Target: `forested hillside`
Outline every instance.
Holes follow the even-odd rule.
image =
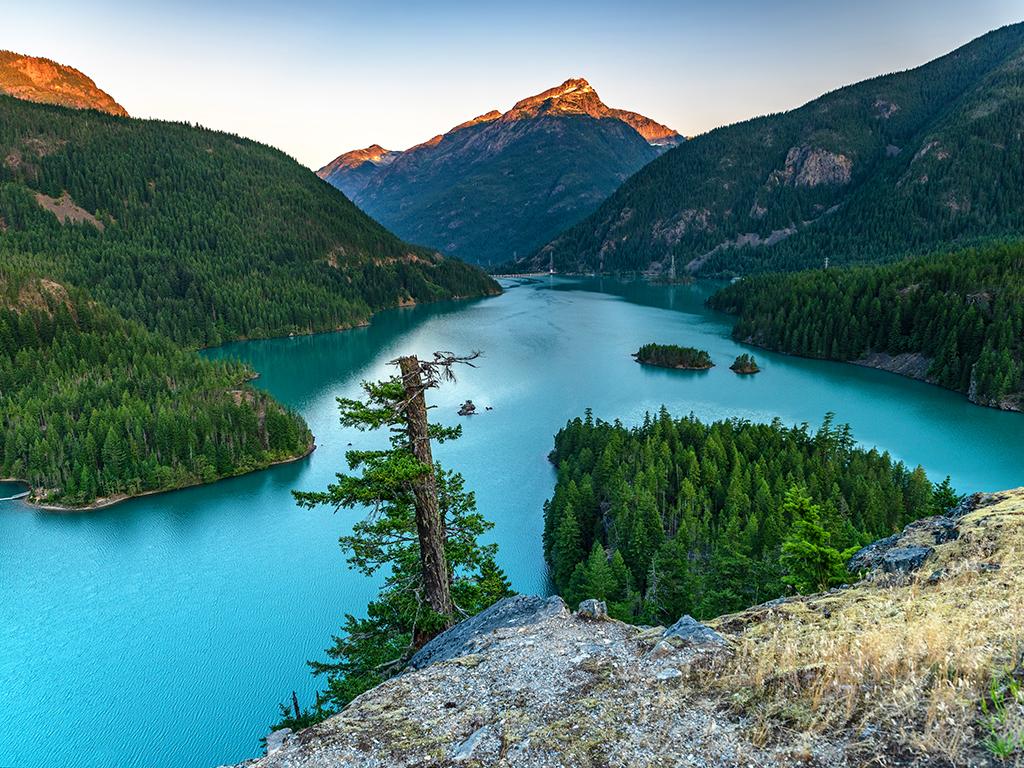
[[[835,426],[829,416],[818,430],[735,420],[705,424],[692,417],[674,419],[665,411],[632,429],[587,417],[573,420],[557,434],[551,458],[557,469],[556,491],[545,507],[544,547],[556,589],[571,603],[590,596],[608,600],[611,613],[625,620],[669,624],[685,613],[705,618],[735,611],[792,591],[816,591],[847,579],[844,551],[893,532],[910,521],[940,511],[957,500],[946,482],[936,489],[920,468],[912,471],[885,453],[857,448],[847,426]],[[825,571],[808,582],[803,571],[811,560]]]
[[[994,244],[943,255],[912,259],[887,266],[821,270],[746,278],[725,288],[710,298],[710,306],[739,315],[732,334],[736,339],[788,353],[842,361],[859,361],[921,378],[968,395],[976,403],[1019,411],[1024,403],[1024,242]]]
[[[94,298],[176,340],[191,345],[213,345],[225,340],[338,329],[366,321],[372,312],[409,299],[424,301],[497,292],[497,286],[477,269],[406,244],[366,216],[336,190],[278,150],[241,138],[183,124],[125,119],[34,104],[0,96],[0,248],[37,255],[46,275],[70,284],[88,287]],[[77,224],[61,224],[67,216]]]
[[[306,453],[312,439],[302,419],[244,383],[253,373],[240,365],[205,362],[192,348],[237,339],[338,329],[365,322],[374,311],[400,303],[496,293],[498,286],[478,269],[404,243],[362,213],[341,194],[281,152],[238,137],[181,124],[135,120],[30,103],[0,96],[0,367],[0,475],[28,480],[37,497],[67,506],[212,480]]]
[[[830,93],[798,109],[727,126],[689,140],[641,169],[594,213],[518,265],[542,269],[552,259],[559,270],[726,274],[795,269],[822,264],[827,256],[833,264],[884,261],[961,240],[968,246],[980,238],[1024,234],[1024,23],[994,31],[937,60],[916,69],[871,79]]]
[[[14,276],[9,269],[1,269],[0,282],[0,476],[28,480],[38,501],[71,505],[87,504],[98,497],[108,498],[179,487],[246,472],[306,453],[313,440],[302,419],[244,383],[254,373],[238,363],[211,362],[89,300],[84,293],[47,280]]]

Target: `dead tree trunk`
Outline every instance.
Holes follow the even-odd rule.
[[[445,522],[439,510],[436,481],[429,434],[427,411],[424,393],[426,386],[422,378],[420,361],[414,356],[405,356],[398,359],[406,398],[404,412],[411,449],[416,459],[430,469],[413,483],[421,566],[427,604],[436,612],[452,620],[454,607],[451,595],[448,569],[444,547],[446,538]]]

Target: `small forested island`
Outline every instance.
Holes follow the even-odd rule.
[[[666,345],[651,343],[643,345],[634,356],[637,361],[642,364],[668,368],[691,370],[706,370],[712,368],[714,365],[708,352],[690,347],[683,347],[676,345]]]
[[[738,374],[744,375],[760,373],[760,369],[754,357],[747,353],[743,353],[736,358],[734,362],[730,367],[731,370]]]

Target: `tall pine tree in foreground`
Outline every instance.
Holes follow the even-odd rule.
[[[476,510],[474,493],[465,490],[463,478],[432,461],[431,441],[442,442],[460,437],[461,428],[428,423],[425,391],[453,379],[453,365],[471,364],[476,355],[461,358],[449,353],[436,353],[432,361],[422,361],[411,355],[395,360],[401,375],[382,381],[363,383],[364,400],[338,398],[342,424],[362,430],[389,429],[390,447],[383,450],[350,450],[346,455],[350,473],[340,473],[326,491],[293,493],[301,506],[311,508],[326,504],[338,509],[369,508],[368,516],[354,525],[352,534],[339,539],[351,567],[369,576],[384,567],[388,573],[377,598],[368,605],[366,619],[347,614],[341,633],[326,652],[329,662],[310,661],[314,673],[327,679],[311,710],[301,711],[294,699],[290,707],[282,705],[283,720],[275,727],[303,727],[335,713],[355,697],[401,670],[413,653],[438,632],[511,594],[509,582],[495,561],[496,544],[481,545],[477,538],[493,526]]]

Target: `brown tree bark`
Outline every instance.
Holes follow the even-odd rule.
[[[417,460],[431,469],[414,482],[414,491],[421,566],[427,604],[436,612],[448,617],[450,625],[454,612],[454,605],[451,597],[449,576],[444,547],[446,536],[445,523],[439,509],[435,474],[428,428],[427,410],[424,393],[425,387],[418,358],[414,356],[403,356],[398,360],[406,396],[404,412],[411,449]]]

